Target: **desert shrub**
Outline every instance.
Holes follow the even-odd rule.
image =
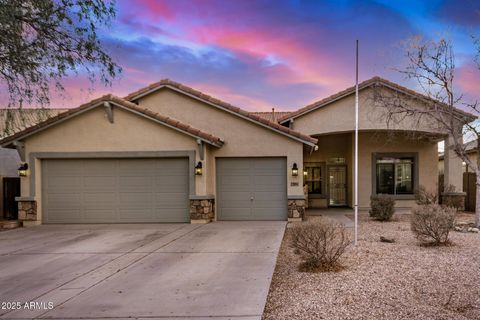
[[[443,204],[448,207],[453,208],[456,210],[463,210],[464,206],[464,199],[461,197],[449,196],[445,196],[444,199]]]
[[[425,187],[421,185],[420,185],[415,192],[415,199],[417,204],[420,205],[425,205],[434,204],[438,203],[438,196],[437,192],[431,192],[427,191]]]
[[[456,209],[436,204],[432,204],[428,205],[424,205],[416,207],[412,210],[411,223],[411,229],[417,239],[426,244],[439,245],[448,244],[449,242],[448,238],[450,230],[454,227]]]
[[[369,213],[372,218],[382,221],[387,221],[391,219],[394,213],[394,207],[395,203],[394,199],[386,195],[381,194],[379,195],[375,195],[371,196],[370,201],[370,205],[371,209],[370,209]]]
[[[443,205],[449,207],[454,208],[458,210],[463,210],[464,208],[464,198],[462,197],[454,196],[448,194],[455,194],[456,190],[455,186],[451,185],[448,185],[445,189],[443,193],[442,202]]]
[[[303,261],[299,268],[301,271],[314,272],[327,272],[340,270],[342,266],[339,262],[340,258],[344,253],[351,241],[343,224],[337,224],[328,220],[324,220],[319,222],[309,222],[298,224],[291,229],[291,247],[301,256]]]

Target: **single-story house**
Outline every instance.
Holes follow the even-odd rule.
[[[16,149],[29,170],[21,179],[21,195],[18,199],[20,217],[26,225],[45,223],[102,223],[207,222],[215,220],[302,220],[307,202],[310,207],[352,206],[354,138],[354,87],[350,88],[293,112],[283,113],[252,113],[171,80],[163,80],[121,98],[107,95],[18,132],[0,141],[0,146]],[[360,115],[359,132],[359,208],[368,208],[370,195],[381,193],[388,194],[395,198],[398,207],[411,207],[414,203],[414,191],[420,185],[436,191],[438,171],[437,143],[442,140],[450,141],[444,132],[435,131],[426,123],[405,119],[392,127],[385,120],[383,108],[370,99],[374,90],[382,90],[402,96],[405,102],[424,105],[428,98],[389,81],[376,77],[359,84]],[[448,152],[446,170],[450,184],[462,185],[461,162],[452,152]],[[471,121],[471,115],[459,110],[459,115]]]

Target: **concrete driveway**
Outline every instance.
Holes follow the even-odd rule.
[[[56,319],[151,318],[199,319],[210,317],[222,318],[261,319],[286,222],[216,222],[205,225],[171,224],[133,225],[46,225],[25,229],[19,229],[0,233],[0,302],[4,304],[0,310],[0,318],[52,318]],[[16,304],[5,305],[5,301]],[[12,310],[16,306],[20,310]]]

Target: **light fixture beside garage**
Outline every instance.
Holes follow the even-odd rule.
[[[298,167],[296,163],[294,163],[292,167],[292,176],[298,176]]]
[[[195,167],[195,175],[202,175],[203,172],[202,167],[202,163],[200,160]]]
[[[28,163],[22,163],[18,169],[18,175],[21,177],[26,177],[28,173]]]

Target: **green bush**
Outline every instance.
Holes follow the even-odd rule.
[[[324,220],[319,222],[308,222],[300,223],[291,228],[291,238],[290,245],[295,251],[295,253],[300,255],[303,261],[299,268],[301,271],[312,272],[320,272],[339,271],[342,267],[338,260],[344,253],[351,241],[343,224],[338,224],[334,223],[329,220]]]
[[[411,223],[411,229],[417,239],[426,244],[437,245],[449,244],[449,232],[454,228],[455,222],[455,217],[456,209],[449,207],[436,204],[431,204],[429,205],[424,205],[416,207],[412,210]]]
[[[389,221],[392,217],[394,213],[394,208],[395,202],[393,198],[387,195],[381,194],[377,195],[371,196],[370,201],[370,206],[371,208],[369,212],[370,216],[371,217],[377,220],[384,221]]]

